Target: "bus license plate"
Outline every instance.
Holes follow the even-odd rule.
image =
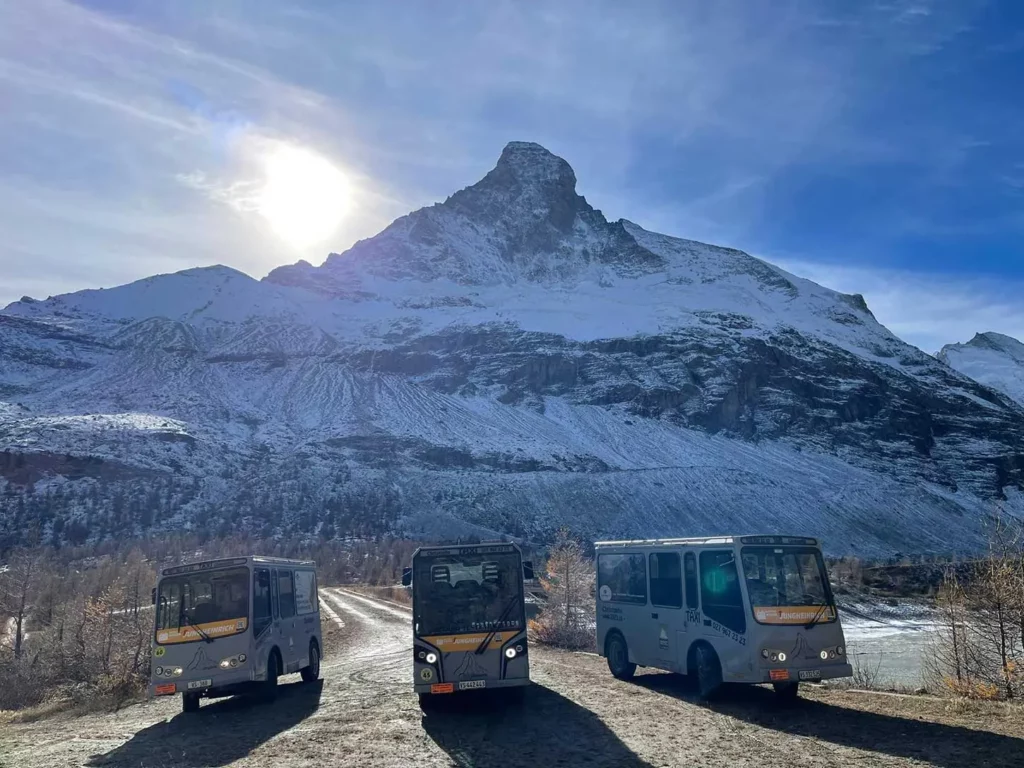
[[[799,680],[817,680],[821,679],[821,670],[804,670],[799,672]]]
[[[485,680],[474,680],[472,681],[463,681],[459,683],[459,690],[478,689],[485,688],[486,684]]]
[[[188,682],[187,687],[189,689],[195,689],[204,688],[208,687],[212,685],[212,679],[204,679],[202,680]]]

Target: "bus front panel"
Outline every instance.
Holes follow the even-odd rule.
[[[413,561],[414,688],[419,693],[451,693],[465,690],[526,685],[529,681],[529,672],[521,554],[511,544],[419,551]]]

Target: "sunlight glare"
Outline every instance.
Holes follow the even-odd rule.
[[[310,151],[282,143],[265,158],[266,181],[258,200],[258,210],[278,236],[293,246],[304,247],[321,242],[334,233],[345,214],[349,198],[349,184],[345,175],[325,158]]]

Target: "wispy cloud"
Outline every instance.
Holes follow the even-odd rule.
[[[773,253],[809,253],[807,232],[821,227],[821,238],[851,239],[832,230],[854,231],[860,248],[898,253],[900,237],[965,237],[990,230],[1019,231],[1019,188],[1008,148],[1021,149],[1024,121],[1010,98],[996,113],[970,109],[971,82],[955,80],[971,62],[950,53],[974,39],[981,1],[892,0],[860,4],[815,0],[620,3],[613,0],[570,0],[554,4],[504,0],[459,6],[390,2],[355,4],[255,1],[242,5],[193,0],[147,4],[0,0],[0,147],[0,224],[10,245],[0,248],[0,301],[42,289],[33,263],[68,264],[53,290],[119,282],[153,272],[222,260],[255,276],[299,256],[315,263],[409,210],[435,201],[484,175],[508,139],[535,139],[569,159],[589,200],[614,218],[625,217],[661,231]],[[288,142],[314,150],[348,173],[356,190],[352,211],[331,240],[300,252],[277,241],[253,210],[259,183],[258,140]],[[1001,51],[1000,70],[1011,70],[1014,37],[1006,33],[985,50]],[[983,195],[1006,197],[1007,209],[977,204],[968,216],[950,216]],[[838,198],[826,211],[817,206],[822,190]],[[935,277],[934,290],[956,286]]]

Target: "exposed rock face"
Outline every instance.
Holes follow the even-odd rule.
[[[862,297],[838,294],[736,250],[651,233],[628,221],[609,222],[579,195],[571,166],[538,145],[516,142],[481,181],[428,208],[416,211],[316,268],[302,261],[257,281],[226,267],[188,270],[116,288],[11,304],[0,316],[0,448],[7,448],[6,536],[13,540],[35,521],[45,537],[139,534],[149,527],[199,526],[218,530],[313,531],[335,536],[393,531],[440,536],[495,531],[542,539],[563,523],[589,536],[673,535],[784,530],[822,535],[831,550],[869,552],[966,549],[980,544],[983,516],[999,506],[1014,514],[1024,509],[1024,407],[901,341],[874,320]]]

